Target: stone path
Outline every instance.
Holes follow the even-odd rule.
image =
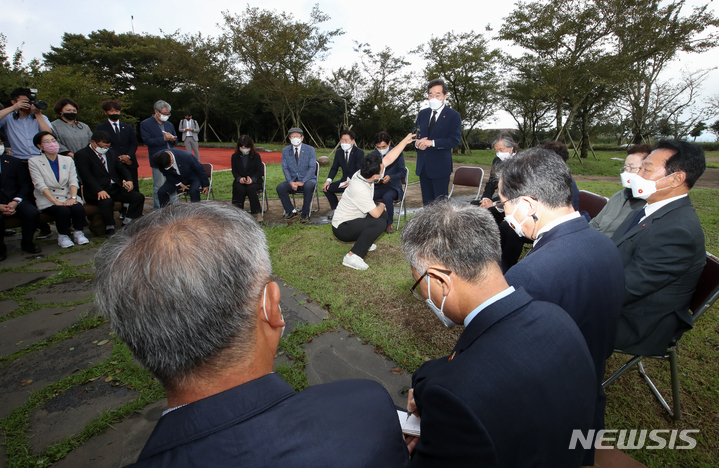
[[[91,245],[64,250],[56,248],[56,239],[37,242],[44,249],[41,255],[27,255],[19,249],[19,238],[5,237],[9,258],[0,264],[0,384],[0,468],[29,466],[88,467],[106,466],[119,467],[135,461],[166,405],[159,384],[133,362],[131,357],[122,354],[108,325],[99,318],[92,297],[92,260],[103,239],[92,238]],[[398,406],[404,406],[412,377],[375,352],[375,348],[340,327],[316,337],[305,346],[305,374],[310,386],[339,379],[358,378],[373,379],[385,386]],[[317,325],[328,315],[327,311],[277,278],[281,291],[281,305],[287,324],[284,337],[305,325]],[[288,357],[280,351],[275,365],[290,363]],[[107,419],[113,413],[123,413],[119,420]],[[142,396],[154,392],[153,397]]]

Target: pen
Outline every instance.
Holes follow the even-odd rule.
[[[408,414],[405,422],[406,422],[410,419],[408,418],[413,414],[408,412]]]

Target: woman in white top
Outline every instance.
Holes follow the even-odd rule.
[[[387,224],[387,215],[384,203],[374,204],[374,184],[384,176],[384,168],[394,162],[402,153],[406,145],[414,140],[414,134],[408,134],[402,141],[382,158],[379,154],[371,154],[364,157],[361,169],[354,174],[337,207],[332,222],[333,234],[340,240],[346,242],[355,242],[349,253],[343,258],[343,265],[359,270],[366,270],[370,267],[363,260],[368,251],[374,250],[376,246],[372,243],[385,231]]]
[[[46,132],[38,132],[32,141],[44,154],[30,158],[28,162],[29,171],[35,189],[34,194],[38,210],[54,217],[58,235],[58,243],[61,248],[73,247],[74,243],[69,237],[71,220],[75,231],[73,235],[75,243],[82,245],[90,242],[82,233],[85,222],[85,212],[82,203],[78,200],[77,193],[79,185],[73,158],[59,155],[59,144],[52,133]]]

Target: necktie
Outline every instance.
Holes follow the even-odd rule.
[[[346,162],[348,163],[349,161],[349,151],[345,151]]]
[[[113,124],[114,128],[116,134],[119,134],[119,128],[117,123],[115,123]]]
[[[299,164],[299,153],[297,148],[295,148],[295,156],[296,164]]]
[[[437,111],[435,110],[432,115],[429,125],[428,134],[431,135],[432,130],[436,122],[436,115]]]
[[[102,163],[106,170],[107,171],[109,172],[106,160],[104,156],[103,155],[99,155],[99,157]]]
[[[636,226],[645,215],[645,209],[643,208],[644,209],[640,210],[632,221],[629,226],[625,232],[625,234],[631,230],[632,228]]]

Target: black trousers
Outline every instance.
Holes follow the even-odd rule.
[[[375,185],[374,194],[374,199],[381,198],[386,207],[387,215],[387,225],[392,225],[394,217],[394,200],[398,199],[399,195],[397,191],[393,188],[388,185],[384,184]]]
[[[98,206],[105,226],[115,225],[113,208],[116,201],[129,204],[126,217],[131,219],[135,219],[141,217],[144,205],[145,197],[142,193],[133,191],[127,191],[113,183],[107,192],[110,196],[108,199],[98,200],[96,193],[89,193],[84,202],[93,205]]]
[[[335,210],[339,202],[338,198],[336,194],[345,192],[345,188],[340,188],[339,185],[344,183],[347,181],[336,181],[338,182],[333,182],[329,184],[328,191],[324,192],[327,199],[330,205],[331,210]]]
[[[258,190],[262,190],[262,185],[256,183],[246,184],[242,184],[235,180],[232,187],[232,204],[243,210],[244,208],[245,198],[249,199],[251,214],[261,213],[262,210],[257,192]]]
[[[6,249],[3,238],[5,229],[4,224],[5,218],[21,218],[22,238],[22,245],[27,246],[33,244],[34,234],[39,222],[39,213],[33,201],[23,200],[16,208],[14,215],[10,216],[0,215],[0,252],[5,252]]]
[[[344,242],[349,242],[356,241],[351,250],[352,253],[364,258],[372,244],[386,229],[388,215],[385,210],[377,219],[368,214],[363,218],[359,218],[341,223],[336,229],[333,225],[333,234],[340,240]]]
[[[70,234],[70,224],[77,231],[82,231],[85,225],[85,216],[86,214],[83,205],[80,203],[75,203],[74,205],[64,206],[53,205],[42,210],[43,213],[53,216],[55,220],[56,229],[59,234],[68,235]]]

